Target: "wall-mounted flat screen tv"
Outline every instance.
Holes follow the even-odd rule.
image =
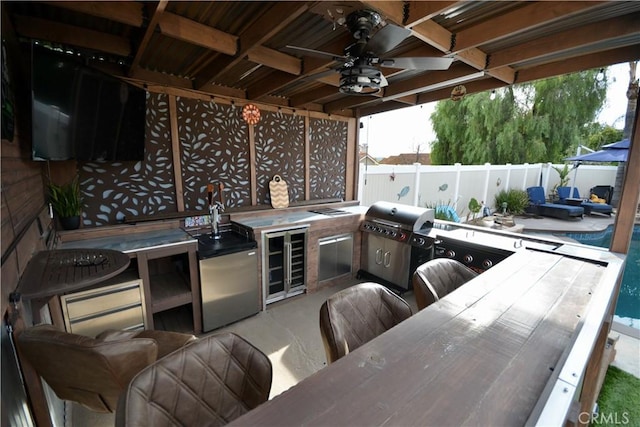
[[[65,160],[74,159],[82,161],[100,160],[109,161],[143,160],[144,156],[146,101],[146,91],[84,64],[80,58],[33,43],[32,50],[32,159],[37,160]]]

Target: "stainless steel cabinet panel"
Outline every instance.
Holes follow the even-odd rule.
[[[60,296],[66,330],[72,333],[89,336],[94,336],[108,329],[132,330],[145,329],[145,306],[141,278],[130,281]]]
[[[318,276],[319,281],[327,280],[341,275],[350,273],[352,269],[353,243],[353,236],[351,233],[324,238],[319,240],[319,253]]]
[[[200,260],[201,292],[202,296],[203,330],[207,332],[257,313],[260,309],[260,291],[258,279],[258,261],[256,249]]]
[[[406,267],[409,263],[411,255],[411,246],[400,242],[395,241],[368,233],[364,233],[363,240],[363,246],[362,261],[362,268],[368,272],[401,287],[406,288],[409,278],[409,271]]]

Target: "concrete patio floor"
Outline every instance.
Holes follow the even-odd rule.
[[[610,216],[593,214],[591,215],[586,215],[582,218],[575,218],[566,220],[532,215],[524,216],[518,216],[514,218],[516,224],[524,226],[524,233],[547,233],[551,234],[556,233],[564,233],[568,232],[581,233],[596,232],[605,230],[608,226],[613,224],[615,220],[615,215]]]

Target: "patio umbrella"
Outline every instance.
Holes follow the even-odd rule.
[[[630,143],[630,139],[623,139],[623,140],[604,145],[602,150],[581,155],[566,158],[564,159],[570,161],[585,162],[626,162],[627,160]],[[576,162],[573,182],[570,189],[569,195],[572,197],[577,176],[577,168],[580,164]]]
[[[626,149],[630,148],[630,140],[627,138],[620,141],[604,145],[602,148],[607,149]]]
[[[601,150],[595,152],[582,155],[565,158],[565,160],[571,161],[575,161],[602,162],[626,162],[628,154],[628,149],[612,148]]]
[[[565,160],[572,161],[606,162],[626,162],[627,160],[628,150],[630,145],[630,141],[628,138],[613,143],[607,144],[602,147],[603,149],[598,151],[581,155],[565,158]]]

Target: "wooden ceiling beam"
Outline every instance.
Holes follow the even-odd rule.
[[[284,87],[292,82],[292,77],[290,74],[279,71],[276,70],[266,78],[259,81],[247,89],[247,95],[249,99],[254,100],[260,99],[261,97],[266,96]]]
[[[558,20],[567,18],[592,8],[599,6],[606,2],[594,1],[567,1],[563,2],[524,2],[522,7],[494,18],[483,21],[478,24],[463,30],[455,34],[455,44],[453,49],[455,53],[509,37],[544,24],[552,23]]]
[[[358,113],[362,116],[366,116],[399,109],[406,108],[406,105],[394,101],[389,102],[374,104],[360,108]],[[501,87],[508,86],[505,83],[494,79],[485,79],[471,82],[464,84],[467,90],[467,94],[477,93]],[[418,95],[415,105],[421,105],[427,103],[448,99],[450,98],[451,88],[445,88]]]
[[[228,55],[235,55],[238,51],[238,37],[211,27],[169,12],[164,12],[160,17],[158,24],[159,28],[164,35]]]
[[[458,83],[449,83],[461,80],[478,73],[476,69],[462,64],[458,64],[452,67],[448,70],[440,71],[434,71],[398,82],[391,83],[385,89],[383,97],[385,101],[391,99],[399,98],[404,96],[422,92],[433,86],[442,84],[447,85],[453,85]]]
[[[302,70],[302,60],[273,49],[267,48],[263,46],[257,46],[249,51],[247,55],[247,60],[278,70],[297,76],[301,74]]]
[[[336,94],[336,88],[332,86],[325,85],[296,95],[291,97],[289,102],[291,107],[299,107],[319,100],[323,98],[331,96]]]
[[[131,48],[129,40],[126,38],[80,27],[63,24],[38,18],[15,15],[14,20],[16,32],[22,36],[35,39],[79,47],[116,55],[126,57],[131,54]]]
[[[327,67],[334,63],[325,59],[305,57],[302,64],[302,73],[298,76],[289,75],[278,72],[272,74],[269,78],[264,79],[247,90],[251,98],[249,99],[255,99],[282,88],[299,80],[309,78],[315,74],[322,71],[327,71]],[[344,47],[345,37],[342,36],[318,48],[318,50],[332,52],[340,46],[340,48]],[[325,83],[337,86],[338,73],[317,80]]]
[[[516,84],[550,77],[565,74],[572,73],[595,68],[605,67],[614,64],[629,62],[638,60],[638,52],[640,52],[640,42],[636,44],[594,53],[568,59],[557,61],[534,67],[518,71]]]
[[[489,64],[490,68],[499,67],[530,60],[558,52],[566,51],[590,44],[595,44],[614,39],[636,35],[640,35],[640,13],[635,13],[590,24],[553,34],[502,50],[491,55]]]
[[[139,67],[129,73],[129,77],[133,79],[156,84],[188,89],[193,89],[193,82],[189,79],[158,72],[147,70]]]
[[[466,92],[467,95],[477,93],[508,86],[506,83],[495,79],[483,79],[481,80],[476,80],[465,84]],[[418,95],[418,104],[422,104],[449,99],[450,97],[452,88],[448,87],[434,91],[421,94]]]
[[[47,1],[43,3],[56,7],[62,8],[89,15],[99,17],[136,27],[142,27],[143,23],[143,3],[124,1],[112,2],[102,1]]]
[[[239,46],[237,54],[231,57],[218,58],[214,61],[212,61],[199,73],[196,81],[196,85],[203,86],[213,81],[223,73],[229,70],[240,62],[254,49],[261,49],[262,45],[289,25],[307,10],[309,6],[307,2],[278,2],[265,13],[262,15],[245,31],[239,37]],[[297,58],[290,55],[285,61],[290,62]],[[290,72],[276,67],[272,67],[281,71]],[[254,54],[254,58],[260,55],[260,52]],[[299,75],[300,71],[292,74]],[[271,67],[269,64],[264,63],[262,64]],[[285,54],[280,52],[280,56]]]
[[[339,113],[343,112],[347,110],[354,109],[362,105],[366,105],[370,103],[380,99],[382,95],[382,91],[377,94],[362,96],[353,95],[349,95],[334,101],[324,104],[324,113]]]
[[[390,1],[362,1],[366,6],[379,12],[385,18],[390,20],[399,25],[409,29],[442,13],[458,3],[457,1],[410,1],[406,2]],[[405,12],[405,4],[408,6]]]
[[[129,74],[132,74],[138,68],[142,57],[154,33],[160,19],[166,7],[168,0],[160,0],[156,6],[150,21],[140,42],[136,50],[135,56],[130,67]]]
[[[450,52],[452,45],[452,33],[446,29],[433,21],[426,21],[412,27],[413,35],[428,44],[435,47],[441,51],[446,53]]]

